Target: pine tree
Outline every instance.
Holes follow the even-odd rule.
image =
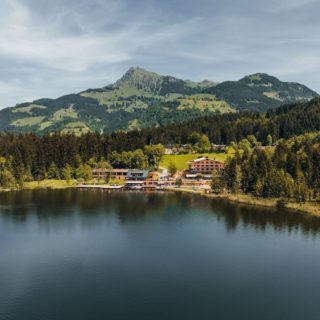
[[[59,170],[54,162],[52,162],[48,170],[47,175],[48,179],[61,179]]]
[[[211,188],[213,192],[218,194],[224,192],[225,184],[224,177],[223,179],[223,174],[221,170],[214,170],[212,174]]]
[[[72,179],[72,175],[73,171],[71,166],[68,163],[63,169],[62,171],[64,179],[68,182],[66,183],[70,183],[70,182]]]

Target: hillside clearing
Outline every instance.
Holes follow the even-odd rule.
[[[21,118],[16,120],[11,123],[11,126],[22,127],[27,126],[31,126],[36,125],[42,122],[45,118],[44,116],[38,116],[40,117],[35,117]]]
[[[171,162],[174,163],[178,170],[183,170],[188,169],[188,162],[201,156],[207,156],[210,158],[215,158],[220,161],[225,162],[226,159],[228,155],[224,153],[206,153],[202,154],[198,153],[200,154],[195,154],[175,155],[165,155],[162,160],[160,164],[160,167],[164,168],[168,168],[168,167]]]

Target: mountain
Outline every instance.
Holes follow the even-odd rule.
[[[218,83],[206,80],[201,82],[186,81],[169,76],[163,76],[138,68],[130,68],[121,79],[110,85],[97,89],[89,89],[80,93],[67,95],[56,99],[41,99],[31,102],[21,104],[0,111],[0,131],[13,132],[33,132],[41,134],[54,131],[71,132],[79,134],[91,131],[108,132],[119,130],[127,130],[158,126],[173,123],[177,123],[202,116],[226,113],[234,113],[240,110],[265,111],[270,108],[274,108],[286,103],[307,100],[319,95],[301,84],[283,82],[266,74],[258,74],[247,76],[238,81],[229,81]]]
[[[218,98],[227,101],[229,105],[239,110],[244,110],[244,109],[263,112],[270,108],[275,108],[282,104],[292,103],[307,100],[318,95],[318,94],[305,86],[297,83],[283,82],[276,78],[264,73],[259,73],[247,76],[238,81],[227,81],[217,85],[205,89],[204,92],[215,95]]]
[[[131,88],[135,88],[154,95],[163,96],[173,94],[190,95],[194,94],[199,93],[204,89],[208,87],[212,86],[216,83],[209,81],[204,81],[200,83],[190,81],[186,81],[169,76],[161,76],[155,73],[147,71],[141,68],[130,68],[124,76],[113,85],[113,88],[120,88],[124,87]]]

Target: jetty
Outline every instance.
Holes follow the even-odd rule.
[[[124,189],[124,186],[120,185],[92,185],[81,184],[77,185],[77,188],[84,189],[94,189],[115,191],[117,190],[119,191]]]

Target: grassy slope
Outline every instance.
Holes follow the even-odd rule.
[[[18,127],[31,126],[36,125],[41,123],[45,118],[44,116],[40,116],[38,117],[34,117],[20,118],[12,122],[11,125],[14,126]]]
[[[189,96],[185,96],[182,98],[176,99],[179,101],[180,105],[178,106],[178,110],[181,110],[195,108],[199,110],[199,111],[203,111],[206,109],[212,112],[218,111],[221,113],[236,112],[236,110],[229,105],[228,104],[228,103],[222,100],[217,100],[215,96],[214,95],[206,94],[196,94]]]
[[[208,156],[211,158],[215,158],[223,162],[227,159],[227,154],[221,153],[212,153],[210,154],[196,154],[176,155],[165,155],[162,160],[160,164],[160,167],[167,168],[171,162],[174,163],[178,170],[183,170],[188,168],[188,162],[200,156]]]

